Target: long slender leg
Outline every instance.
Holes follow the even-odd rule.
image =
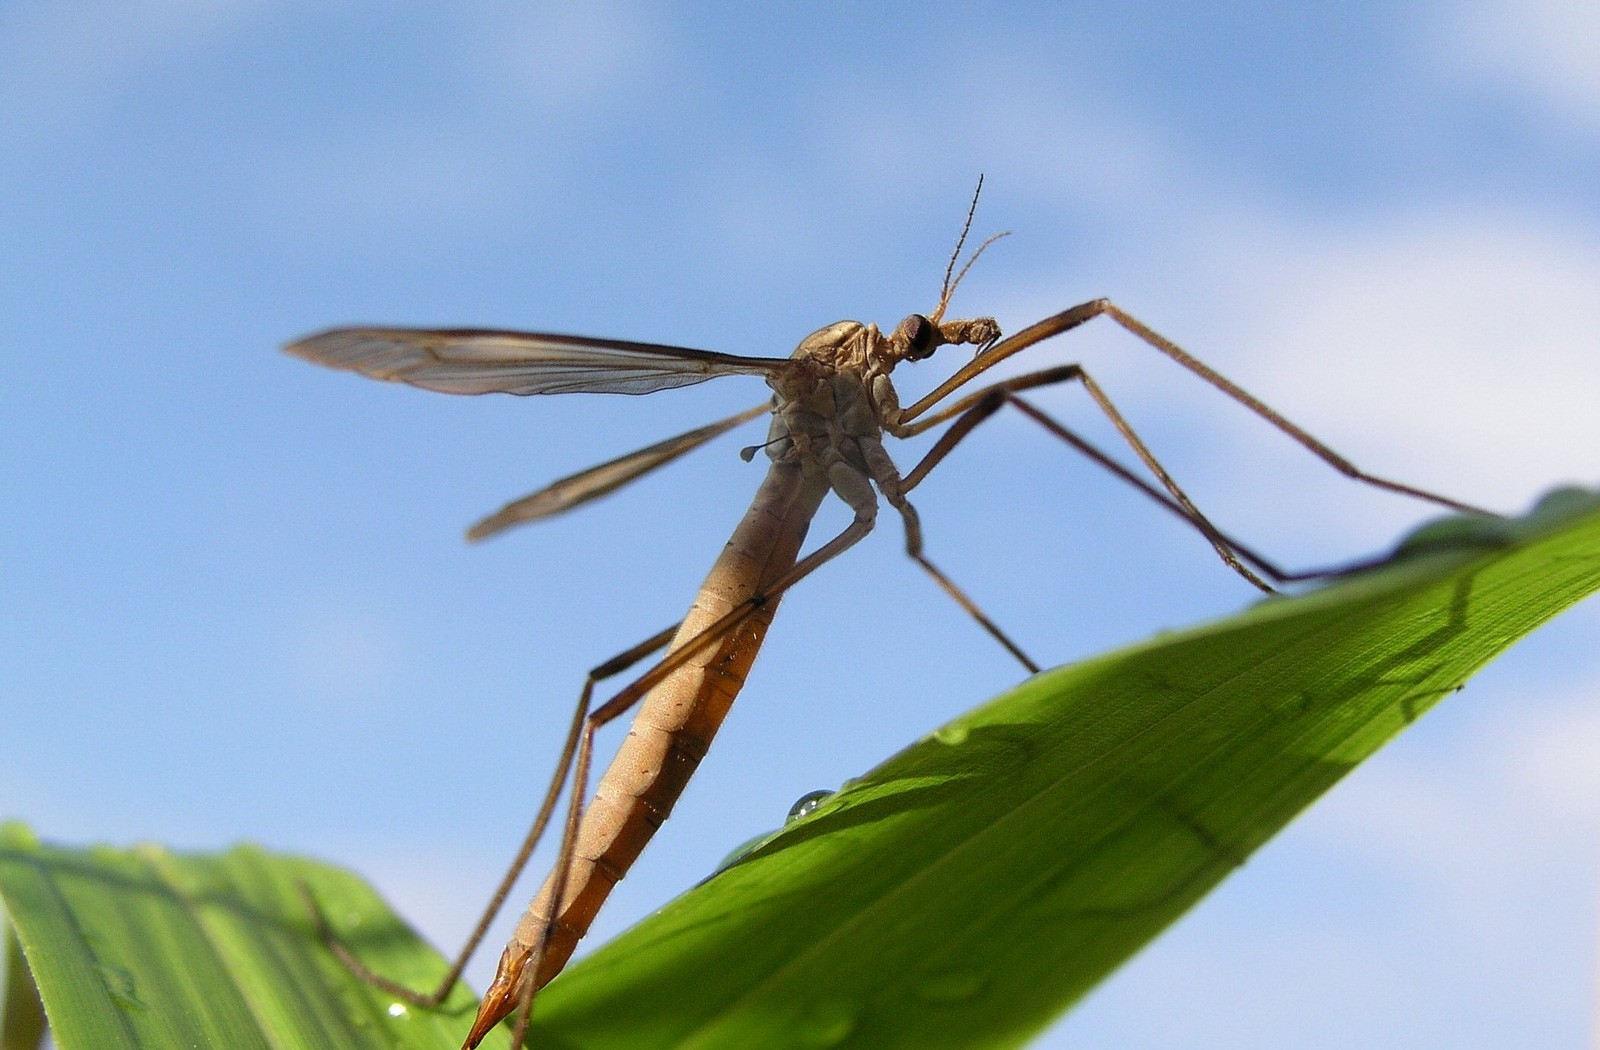
[[[1003,405],[1009,403],[1094,462],[1133,487],[1189,525],[1197,527],[1189,511],[1170,497],[1157,489],[1088,441],[1011,392],[1022,387],[1008,382],[985,390],[986,397],[955,425],[945,432],[935,446],[907,477],[907,488],[922,481],[931,469],[962,439]],[[1289,572],[1278,567],[1242,542],[1218,529],[1217,534],[1241,558],[1269,577],[1282,582],[1321,577],[1338,570],[1315,570],[1307,572]],[[1063,368],[1034,374],[1040,376],[1067,369]]]
[[[1459,511],[1495,517],[1494,513],[1441,495],[1366,473],[1292,422],[1107,299],[1096,299],[1073,307],[1014,334],[964,366],[922,399],[902,412],[893,431],[900,437],[916,433],[941,418],[949,418],[949,409],[917,424],[911,422],[991,366],[1048,338],[1061,334],[1104,314],[1133,335],[1264,419],[1342,474],[1375,487],[1425,500]],[[963,398],[956,405],[965,405],[969,399]]]
[[[1065,441],[1082,454],[1132,486],[1191,526],[1195,524],[1186,509],[1091,443],[1020,397],[1008,396],[1007,401],[1054,435]],[[1335,566],[1294,571],[1283,569],[1237,539],[1219,530],[1218,532],[1239,557],[1276,582],[1289,583],[1340,575],[1381,564],[1388,556],[1383,556]]]
[[[1212,525],[1209,530],[1196,521],[1189,509],[1133,473],[1102,450],[1016,394],[1017,391],[1077,378],[1079,370],[1077,365],[1064,365],[1029,373],[992,384],[964,398],[950,408],[960,412],[959,418],[940,436],[934,446],[903,480],[902,493],[916,486],[963,439],[1007,402],[1057,437],[1206,536],[1219,539],[1241,559],[1277,583],[1289,583],[1343,575],[1382,564],[1387,555],[1332,566],[1293,571],[1278,566],[1241,541]],[[956,413],[947,408],[925,422],[942,422]]]
[[[900,479],[898,487],[888,495],[890,503],[901,513],[905,528],[907,554],[930,576],[941,589],[1033,675],[1041,669],[977,604],[971,597],[925,555],[919,516],[905,497],[949,451],[977,426],[1004,405],[1005,392],[1062,382],[1076,375],[1076,366],[1059,366],[1005,380],[962,400],[960,418],[938,438],[934,446],[914,468]],[[941,421],[950,417],[950,413],[941,413]]]
[[[935,446],[906,478],[907,489],[924,479],[929,471],[963,438],[1000,407],[1002,402],[1010,404],[1088,458],[1134,488],[1190,526],[1199,528],[1188,510],[1077,433],[1011,391],[1039,384],[1025,381],[1041,378],[1047,380],[1055,374],[1069,370],[1074,366],[1062,366],[1018,377],[979,391],[976,404],[942,435]],[[1289,583],[1342,575],[1372,567],[1388,560],[1386,555],[1337,565],[1306,570],[1287,570],[1270,561],[1242,541],[1218,529],[1217,534],[1239,557],[1276,582]]]
[[[940,437],[921,462],[905,476],[902,493],[919,484],[936,465],[976,427],[1009,401],[1029,416],[1125,480],[1131,482],[1175,512],[1204,535],[1229,567],[1261,590],[1272,592],[1272,588],[1242,563],[1241,557],[1281,582],[1296,577],[1282,572],[1221,532],[1188,498],[1096,383],[1078,364],[1067,364],[1003,380],[964,397],[913,429],[919,431],[959,413],[959,417]],[[1049,418],[1016,395],[1020,391],[1071,380],[1083,384],[1090,395],[1150,471],[1161,481],[1171,497],[1161,496],[1102,453]],[[980,622],[994,634],[994,630],[980,614]]]
[[[1313,571],[1285,572],[1217,529],[1177,485],[1093,378],[1076,364],[1046,369],[1001,381],[967,395],[916,424],[901,427],[899,432],[910,436],[959,414],[957,421],[943,434],[923,462],[907,476],[907,488],[921,481],[928,471],[980,422],[999,407],[991,401],[998,396],[1009,401],[1040,424],[1151,496],[1156,495],[1098,450],[1014,394],[1018,391],[1057,382],[1079,381],[1147,468],[1159,479],[1177,505],[1170,507],[1206,536],[1228,566],[1264,592],[1274,590],[1241,563],[1241,558],[1281,583],[1354,571],[1370,562]],[[1433,499],[1429,494],[1385,482],[1382,486]],[[1450,501],[1445,502],[1489,517],[1493,514]]]
[[[1137,475],[1103,451],[1020,397],[1008,394],[1005,401],[1104,469],[1135,488],[1190,526],[1199,528],[1188,509]],[[1248,562],[1263,574],[1278,582],[1287,582],[1329,575],[1323,570],[1300,573],[1285,571],[1263,557],[1239,540],[1216,528],[1215,533],[1243,560]]]
[[[951,579],[931,562],[924,554],[920,518],[914,507],[900,493],[890,502],[901,515],[905,529],[907,555],[929,574],[936,584],[989,634],[1032,674],[1038,673],[1042,668],[1033,660]]]
[[[944,592],[975,620],[982,628],[1023,665],[1030,674],[1037,674],[1042,667],[1029,656],[952,580],[939,569],[920,551],[908,552],[915,562],[929,574]]]
[[[1100,409],[1150,472],[1155,475],[1174,500],[1186,510],[1195,526],[1203,533],[1226,564],[1240,575],[1263,591],[1272,593],[1274,589],[1248,568],[1244,566],[1226,540],[1215,527],[1200,511],[1152,453],[1098,384],[1087,372],[1080,369],[1077,379]]]
[[[1270,592],[1271,588],[1240,562],[1240,556],[1280,581],[1287,577],[1217,529],[1186,497],[1101,392],[1096,398],[1153,472],[1175,493],[1174,498],[1160,494],[1099,451],[1015,396],[1018,391],[1069,381],[1092,383],[1079,366],[1072,363],[1006,379],[966,396],[917,427],[918,431],[958,415],[919,463],[901,479],[899,489],[890,499],[905,519],[907,552],[935,581],[938,585],[1033,674],[1040,667],[957,585],[923,554],[921,529],[915,510],[904,498],[962,440],[1009,401],[1093,459],[1136,486],[1202,532],[1211,542],[1225,563],[1257,587]]]
[[[367,968],[334,931],[309,890],[302,882],[299,889],[311,912],[316,930],[328,949],[353,975],[411,1004],[426,1008],[438,1006],[451,992],[521,874],[548,825],[572,765],[579,738],[587,717],[594,688],[601,682],[624,671],[643,658],[667,646],[679,626],[675,624],[590,670],[582,687],[554,773],[536,815],[524,839],[473,930],[438,985],[431,992],[421,993]]]

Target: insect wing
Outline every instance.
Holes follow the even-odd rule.
[[[513,526],[549,517],[607,494],[645,474],[667,464],[741,424],[771,411],[771,402],[765,402],[739,414],[673,437],[561,479],[541,490],[511,503],[472,526],[466,534],[469,541],[481,540]]]
[[[611,393],[640,394],[698,383],[720,375],[768,375],[791,366],[790,359],[747,357],[678,347],[565,335],[477,329],[407,329],[359,327],[332,329],[288,344],[285,351],[307,360],[375,378],[453,394],[509,393],[521,395],[565,393]]]

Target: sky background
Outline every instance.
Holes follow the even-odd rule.
[[[930,308],[978,173],[988,176],[975,232],[1010,229],[960,288],[955,315],[994,314],[1009,331],[1077,302],[1107,294],[1372,471],[1512,512],[1555,483],[1600,480],[1600,12],[1587,0],[1312,4],[734,4],[314,3],[309,0],[8,0],[0,15],[0,647],[0,817],[25,817],[48,839],[216,848],[245,838],[353,865],[447,952],[455,949],[521,835],[584,670],[678,618],[758,483],[732,437],[584,512],[468,549],[463,526],[548,480],[761,400],[759,380],[732,379],[645,398],[449,398],[317,369],[277,352],[283,341],[336,322],[531,327],[774,356],[841,316],[888,324]],[[1049,1048],[1574,1047],[1594,1041],[1600,872],[1600,607],[1590,602],[1526,641],[1359,770],[1038,1043]],[[744,695],[678,812],[599,920],[599,940],[703,877],[734,844],[777,824],[796,796],[837,784],[1019,678],[1019,669],[901,555],[898,529],[886,528],[789,595]],[[1049,665],[1239,609],[1254,597],[1196,538],[1020,418],[1001,417],[968,442],[917,492],[931,556]],[[1036,352],[1033,364],[1083,360],[1217,522],[1294,567],[1381,551],[1428,509],[1358,488],[1111,326],[1097,323]],[[1103,435],[1079,390],[1037,396],[1071,422]],[[901,385],[924,390],[956,363],[937,357]],[[481,989],[497,950],[490,946],[471,973]]]

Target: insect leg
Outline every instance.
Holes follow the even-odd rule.
[[[679,626],[675,624],[590,670],[580,693],[559,758],[557,767],[529,831],[473,930],[442,979],[431,992],[421,993],[379,974],[362,963],[349,946],[338,937],[307,887],[301,884],[300,891],[312,913],[317,932],[330,952],[355,976],[411,1004],[426,1008],[438,1006],[450,993],[482,941],[546,829],[570,771],[581,732],[585,726],[594,689],[598,683],[616,675],[668,644]]]
[[[1324,578],[1358,570],[1383,561],[1383,557],[1338,566],[1295,571],[1283,569],[1237,539],[1221,531],[1193,507],[1157,489],[1097,447],[1016,394],[1020,391],[1062,381],[1082,381],[1082,369],[1076,365],[1064,365],[1007,379],[970,394],[911,428],[916,433],[958,415],[957,421],[945,431],[922,461],[906,475],[902,492],[916,486],[963,439],[1007,402],[1057,437],[1188,524],[1275,582],[1285,583]],[[1112,420],[1121,419],[1120,412]]]
[[[913,433],[961,413],[954,424],[944,432],[923,460],[906,476],[904,490],[916,486],[961,440],[1009,401],[1049,428],[1054,424],[1016,396],[1019,391],[1062,382],[1080,382],[1150,471],[1160,480],[1170,496],[1157,498],[1179,514],[1206,537],[1227,565],[1253,585],[1269,593],[1273,589],[1242,561],[1248,560],[1276,579],[1285,579],[1283,574],[1250,553],[1215,527],[1184,493],[1097,384],[1078,364],[1068,364],[1004,380],[970,394],[911,429]],[[1086,443],[1058,427],[1053,431],[1129,482],[1147,488]]]
[[[910,423],[956,390],[1002,360],[1047,339],[1073,329],[1103,314],[1145,343],[1265,420],[1342,474],[1375,487],[1428,501],[1458,511],[1497,518],[1492,512],[1444,496],[1367,473],[1273,409],[1107,299],[1096,299],[1076,306],[1045,319],[1009,337],[969,362],[918,402],[901,412],[894,432],[903,436],[920,431],[932,422]]]

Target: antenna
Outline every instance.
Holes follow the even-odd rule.
[[[956,289],[978,259],[988,247],[996,241],[1009,235],[1009,231],[1002,231],[991,236],[978,246],[957,273],[956,266],[972,225],[985,177],[980,173],[958,241],[947,265],[938,306],[929,318],[936,326],[940,323]]]

